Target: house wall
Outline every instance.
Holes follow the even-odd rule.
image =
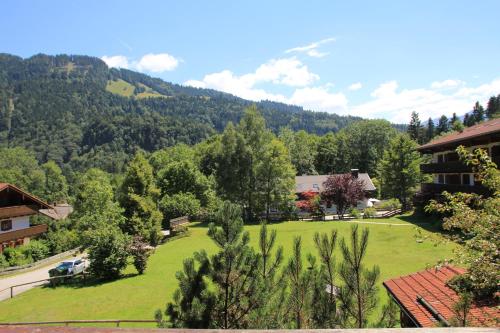
[[[321,204],[322,209],[326,212],[327,215],[333,215],[337,214],[337,209],[335,205],[333,205],[330,207],[328,208],[325,203]],[[366,197],[359,201],[356,208],[360,210],[363,210],[368,207],[368,199],[370,199]]]
[[[8,219],[12,221],[12,229],[4,231],[0,231],[0,234],[17,230],[28,228],[30,227],[30,223],[29,216],[24,216],[22,217],[17,217]],[[6,220],[6,219],[2,219],[2,220]]]

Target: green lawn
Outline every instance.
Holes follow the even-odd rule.
[[[207,236],[207,226],[193,223],[190,236],[173,240],[159,247],[149,261],[149,267],[143,276],[136,275],[133,268],[128,269],[124,278],[116,281],[93,286],[79,287],[64,286],[54,289],[46,287],[36,288],[12,299],[0,302],[0,322],[13,321],[37,321],[83,319],[152,319],[155,310],[159,308],[163,309],[177,287],[175,272],[180,269],[184,258],[191,256],[194,251],[201,249],[213,252],[215,247]],[[416,231],[414,226],[407,222],[408,218],[395,218],[378,221],[383,222],[404,223],[408,226],[394,226],[379,224],[359,224],[363,228],[371,230],[366,264],[370,265],[377,264],[381,270],[381,284],[383,280],[423,269],[439,260],[451,257],[454,244],[444,242],[438,243],[426,237],[422,243],[415,240]],[[293,236],[302,236],[304,257],[307,252],[315,254],[312,238],[315,232],[328,232],[333,228],[337,229],[340,237],[348,235],[351,222],[285,222],[269,226],[278,231],[278,242],[284,246],[285,257],[290,256]],[[251,235],[252,243],[256,244],[259,225],[246,226]],[[385,290],[380,286],[381,303],[386,301]],[[423,236],[430,236],[434,232],[423,230]],[[436,232],[432,239],[440,238]],[[428,230],[433,230],[427,225],[422,225]]]

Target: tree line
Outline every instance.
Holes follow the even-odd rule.
[[[471,112],[466,113],[461,120],[454,112],[450,119],[444,115],[440,117],[436,125],[435,121],[430,116],[425,124],[422,123],[417,112],[412,112],[411,119],[407,129],[407,131],[411,138],[420,144],[426,143],[439,136],[448,134],[453,131],[460,132],[464,130],[464,128],[473,126],[486,120],[490,120],[500,117],[500,93],[499,95],[490,97],[488,101],[486,109],[478,102],[475,103]]]

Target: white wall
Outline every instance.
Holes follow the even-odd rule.
[[[25,216],[21,217],[17,217],[9,219],[12,220],[12,229],[5,231],[0,231],[0,233],[10,232],[12,231],[29,228],[30,226],[29,216]]]

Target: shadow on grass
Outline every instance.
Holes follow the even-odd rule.
[[[442,227],[442,223],[441,219],[434,215],[430,215],[417,211],[412,212],[414,213],[403,215],[397,216],[397,218],[403,221],[413,224],[426,230],[432,232],[438,232],[443,233],[445,232]]]
[[[66,288],[77,289],[100,286],[115,282],[119,280],[125,280],[133,278],[139,275],[138,273],[128,273],[122,274],[119,278],[115,279],[110,279],[106,280],[102,279],[97,279],[90,276],[86,276],[85,278],[81,276],[76,276],[54,285],[49,283],[42,286],[44,288],[52,289],[61,288]]]

